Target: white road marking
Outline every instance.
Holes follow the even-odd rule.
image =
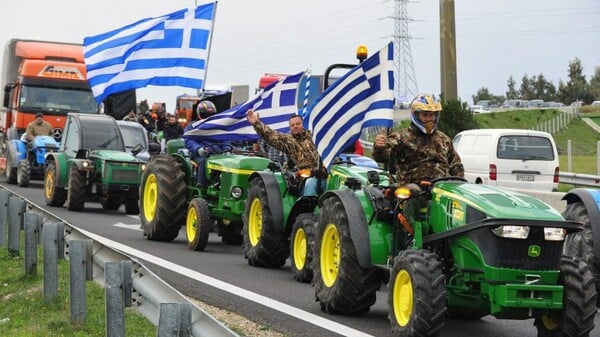
[[[118,222],[112,225],[115,227],[125,228],[128,229],[138,231],[142,231],[141,227],[140,229],[140,224],[127,224],[120,222]]]

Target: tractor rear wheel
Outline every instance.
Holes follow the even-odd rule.
[[[244,237],[243,244],[243,248],[249,265],[276,268],[284,265],[289,255],[289,241],[283,230],[283,225],[274,223],[270,207],[268,203],[268,199],[266,187],[262,179],[258,178],[251,181],[243,219],[243,226],[242,233]]]
[[[596,291],[600,293],[600,258],[594,254],[593,231],[589,214],[583,202],[579,201],[567,205],[566,209],[563,215],[566,220],[574,220],[582,223],[583,227],[582,231],[576,232],[567,236],[565,243],[565,254],[569,256],[582,258],[588,264],[595,279],[595,285]],[[598,298],[599,303],[600,305],[600,298]]]
[[[103,196],[100,198],[100,202],[104,210],[115,210],[119,209],[122,203],[122,199],[121,196],[116,195],[112,195],[108,194],[110,195]]]
[[[308,283],[312,281],[313,274],[312,265],[314,240],[316,224],[318,221],[318,216],[315,214],[309,213],[311,214],[299,214],[296,218],[292,228],[290,253],[291,251],[291,267],[293,275],[293,278],[299,282]]]
[[[12,146],[9,146],[7,151],[6,166],[5,172],[6,178],[6,182],[9,184],[16,184],[17,182],[17,166],[14,167],[10,164],[17,159],[14,159],[15,156],[14,151],[15,150],[11,150]]]
[[[187,197],[184,167],[176,158],[169,155],[157,155],[152,157],[143,173],[140,189],[140,199],[139,203],[141,207],[140,219],[144,234],[148,240],[163,241],[171,241],[177,237],[179,230],[185,222],[185,215],[187,204]]]
[[[67,194],[66,190],[57,185],[57,173],[58,169],[57,165],[54,160],[49,161],[46,167],[44,179],[44,191],[45,201],[48,206],[62,207],[66,200]]]
[[[78,169],[76,165],[72,165],[69,172],[69,178],[67,200],[67,209],[74,211],[80,211],[84,209],[86,190],[86,178],[84,174]]]
[[[563,306],[562,310],[556,310],[546,315],[536,318],[534,322],[538,332],[538,337],[583,336],[589,336],[589,332],[594,328],[594,318],[597,311],[596,306],[596,298],[597,294],[595,289],[593,276],[587,264],[583,261],[574,259],[567,256],[562,256],[560,268],[560,279],[564,288],[563,301]]]
[[[358,315],[367,313],[376,300],[376,293],[385,278],[384,271],[375,267],[362,267],[359,263],[355,244],[350,235],[349,220],[347,212],[341,200],[337,197],[331,197],[324,200],[320,212],[315,238],[313,257],[313,283],[315,287],[315,297],[320,303],[321,310],[333,314]]]
[[[211,228],[211,222],[208,204],[204,198],[194,198],[190,203],[187,210],[186,223],[186,238],[188,247],[192,250],[197,251],[204,251],[207,244],[209,235]]]
[[[17,185],[21,187],[28,187],[29,185],[31,174],[30,162],[26,159],[24,159],[19,162],[17,170]]]
[[[135,196],[125,196],[125,213],[129,215],[135,215],[139,214],[140,209],[139,206],[139,198],[136,194]]]
[[[445,278],[442,272],[442,267],[436,255],[426,250],[403,250],[395,257],[390,277],[388,288],[389,317],[392,333],[397,336],[439,336],[444,325],[444,314],[446,310],[446,303]]]

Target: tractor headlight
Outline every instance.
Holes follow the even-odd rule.
[[[231,190],[231,195],[234,199],[238,199],[242,197],[243,192],[242,188],[238,186],[233,186]]]
[[[94,164],[93,162],[88,160],[84,160],[81,164],[82,169],[87,171],[88,170],[92,170],[94,168]]]
[[[297,172],[298,177],[307,178],[312,176],[312,173],[310,169],[302,169]]]
[[[411,190],[409,188],[405,187],[398,187],[394,192],[394,194],[395,198],[403,200],[406,199],[410,198],[411,194]]]
[[[140,165],[141,171],[144,171],[146,168],[146,164],[142,164]]]
[[[544,239],[548,241],[562,241],[565,239],[566,231],[564,228],[560,228],[548,227],[544,229]]]
[[[496,236],[504,238],[519,239],[527,239],[530,229],[528,226],[510,226],[500,226],[492,229],[492,231]]]

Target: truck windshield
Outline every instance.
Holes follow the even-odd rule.
[[[27,86],[23,86],[19,99],[20,101],[20,109],[24,111],[30,110],[33,111],[62,112],[75,112],[82,113],[97,114],[99,110],[91,91],[87,90],[81,90],[66,88],[49,87]]]

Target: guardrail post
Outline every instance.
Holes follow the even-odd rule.
[[[86,297],[86,273],[87,265],[92,262],[87,258],[87,254],[84,240],[74,240],[70,242],[69,251],[70,279],[70,305],[71,323],[83,323],[86,318],[86,308],[87,304]]]
[[[44,300],[48,301],[56,297],[58,293],[58,242],[57,223],[46,223],[44,227],[43,236],[43,251],[44,287],[43,285]]]
[[[600,176],[600,141],[598,142],[597,143],[597,149],[596,153],[597,159],[597,175]]]
[[[38,224],[37,222],[38,218],[37,213],[31,213],[29,212],[24,214],[25,240],[25,274],[28,276],[35,276],[37,273],[37,247],[39,234],[38,233]]]
[[[186,337],[191,336],[191,303],[160,303],[159,321],[157,331],[157,337]]]
[[[567,171],[569,172],[573,172],[572,167],[572,140],[570,139],[568,140],[567,141]]]
[[[8,204],[8,216],[9,220],[8,235],[8,250],[11,255],[18,256],[20,253],[20,232],[23,227],[23,215],[25,207],[25,202],[20,198],[16,196],[10,196]]]
[[[125,261],[121,261],[121,264],[123,272],[123,291],[124,303],[123,301],[125,307],[132,307],[132,261],[128,260],[123,260]]]
[[[8,218],[7,214],[8,210],[8,202],[10,195],[10,191],[1,189],[0,192],[0,247],[6,246],[7,242],[7,231],[8,221],[7,223]]]
[[[106,287],[105,291],[106,317],[106,336],[115,337],[124,337],[125,333],[124,320],[123,280],[123,268],[121,262],[105,262],[105,281]]]

